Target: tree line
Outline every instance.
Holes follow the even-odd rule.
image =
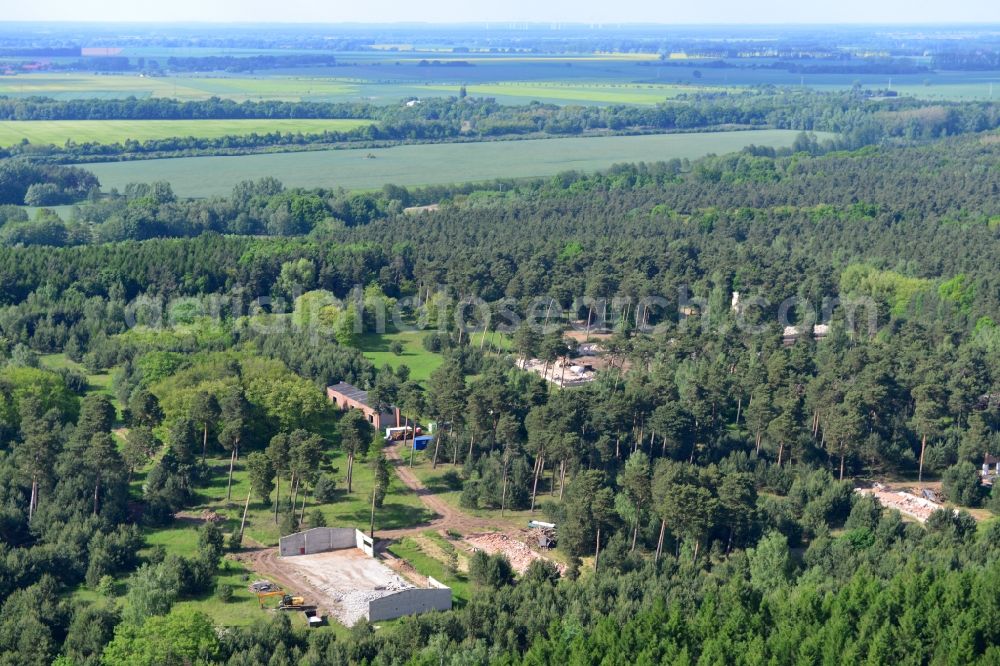
[[[875,100],[857,91],[842,94],[763,89],[738,92],[692,94],[646,107],[624,105],[594,106],[559,106],[550,104],[502,105],[490,98],[451,97],[422,99],[419,104],[378,105],[346,103],[208,100],[180,101],[167,98],[54,100],[47,98],[0,98],[0,120],[44,120],[280,118],[345,118],[370,119],[373,123],[350,131],[311,133],[271,133],[213,138],[178,137],[117,143],[71,142],[61,146],[13,145],[0,152],[0,157],[25,156],[38,160],[63,161],[151,157],[180,152],[206,154],[215,151],[247,151],[279,146],[316,146],[328,144],[415,141],[452,141],[522,136],[555,136],[608,133],[672,132],[740,128],[775,128],[838,133],[839,137],[826,148],[854,149],[889,138],[924,139],[992,129],[1000,124],[995,106],[984,102],[929,102],[906,98]]]

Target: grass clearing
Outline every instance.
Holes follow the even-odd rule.
[[[425,548],[421,547],[420,539],[407,537],[391,545],[388,550],[395,556],[405,560],[415,568],[421,575],[430,576],[450,587],[453,595],[454,606],[460,607],[471,599],[472,585],[465,574],[451,571],[447,564],[440,559],[429,554]]]
[[[225,557],[222,562],[215,580],[217,591],[221,586],[228,585],[233,589],[233,597],[228,601],[222,601],[213,591],[192,599],[184,599],[175,603],[174,609],[191,609],[203,612],[213,619],[214,624],[222,626],[245,626],[268,617],[268,613],[260,608],[256,595],[249,592],[244,576],[253,578],[252,573],[241,564]],[[302,625],[306,624],[299,613],[293,613],[293,623]]]
[[[422,383],[427,381],[433,371],[443,363],[443,357],[439,354],[427,351],[423,346],[422,339],[432,331],[408,331],[404,332],[371,333],[361,336],[358,346],[366,357],[379,369],[386,364],[394,369],[405,364],[410,368],[412,379]],[[402,354],[396,355],[390,348],[393,342],[401,342],[403,349]]]
[[[213,511],[224,517],[223,530],[228,533],[238,529],[250,483],[242,463],[238,463],[234,475],[231,501],[226,499],[229,458],[210,457],[207,462],[213,476],[207,484],[196,489],[196,502],[183,514],[191,518],[183,518],[168,527],[149,532],[147,542],[151,545],[162,545],[170,552],[189,555],[196,550],[198,528],[201,524],[200,516],[206,511]],[[312,497],[306,497],[305,519],[317,508],[322,512],[328,525],[357,528],[367,531],[369,527],[373,476],[366,459],[355,460],[353,490],[348,494],[343,481],[347,469],[345,456],[338,450],[327,455],[334,471],[330,474],[337,480],[337,498],[332,502],[318,505]],[[376,512],[376,530],[408,527],[429,520],[432,516],[415,493],[392,475],[389,491],[382,508]],[[255,495],[250,501],[245,534],[256,542],[269,546],[276,545],[279,537],[278,526],[274,523],[273,501],[264,504]],[[283,480],[280,490],[283,504],[287,506],[288,496],[287,480]],[[301,509],[302,497],[300,493],[296,508]]]
[[[793,130],[755,130],[745,131],[626,136],[582,137],[530,140],[409,145],[367,150],[334,150],[252,155],[235,157],[197,157],[79,165],[97,174],[105,190],[113,187],[121,189],[130,182],[168,181],[180,197],[205,197],[228,194],[239,181],[275,175],[288,187],[342,187],[353,190],[378,188],[387,183],[408,186],[484,181],[496,178],[546,177],[566,170],[595,171],[622,162],[652,162],[680,158],[696,159],[710,153],[722,154],[737,151],[750,144],[784,147],[791,146],[798,132]]]
[[[0,121],[0,145],[7,146],[26,140],[35,145],[62,145],[71,140],[77,143],[97,143],[102,144],[119,143],[128,140],[144,141],[171,138],[216,138],[226,136],[274,133],[272,132],[314,134],[326,131],[346,131],[372,123],[367,120],[345,119],[206,119],[202,120],[86,120]]]
[[[142,554],[148,556],[153,548],[160,547],[167,553],[191,558],[197,551],[199,530],[204,522],[199,518],[205,510],[212,510],[225,518],[220,526],[227,535],[238,529],[249,485],[246,472],[239,463],[234,474],[232,500],[226,501],[228,458],[212,457],[206,462],[214,474],[207,485],[198,488],[196,503],[168,526],[144,530],[146,546]],[[177,602],[176,607],[189,607],[205,612],[219,625],[228,626],[247,625],[268,616],[260,609],[256,597],[247,591],[248,580],[255,576],[239,562],[228,557],[222,561],[215,586],[230,585],[235,593],[230,601],[224,602],[212,592]],[[345,488],[339,489],[335,501],[319,505],[307,497],[306,518],[318,507],[330,526],[357,527],[367,532],[370,518],[370,501],[373,476],[365,460],[355,462],[353,492],[348,494]],[[416,493],[405,486],[393,475],[384,506],[376,512],[376,530],[408,527],[428,520],[433,516],[423,505]],[[277,545],[279,533],[274,521],[273,504],[260,502],[255,496],[251,501],[247,520],[246,537],[267,546]],[[328,456],[335,469],[334,475],[339,485],[346,471],[345,459],[337,452]],[[84,587],[73,594],[80,599],[99,596]],[[304,625],[301,614],[295,613],[292,621]],[[283,500],[287,500],[287,482],[280,489]]]
[[[69,358],[63,353],[39,355],[39,360],[41,367],[50,370],[71,369],[86,375],[88,383],[87,393],[102,393],[110,397],[112,403],[120,415],[123,407],[119,402],[114,392],[112,371],[97,373],[91,373],[82,365]]]
[[[432,468],[433,447],[429,446],[425,451],[415,453],[412,472],[431,493],[466,514],[495,521],[497,529],[518,529],[525,528],[531,519],[545,520],[544,504],[551,502],[558,502],[558,498],[549,494],[548,476],[540,478],[535,513],[528,510],[505,510],[502,518],[499,509],[471,509],[461,505],[461,490],[453,489],[446,477],[451,472],[460,472],[461,468],[450,464],[450,450],[441,449],[437,469]],[[405,450],[402,455],[408,461],[409,451]]]

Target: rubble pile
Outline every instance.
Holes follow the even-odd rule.
[[[538,374],[548,381],[562,387],[578,386],[593,381],[596,377],[593,369],[572,360],[566,361],[560,359],[547,363],[539,359],[519,359],[516,364],[522,369]]]
[[[340,605],[332,609],[332,613],[340,622],[349,627],[354,625],[359,619],[368,617],[370,601],[384,597],[396,592],[416,587],[398,576],[394,576],[391,580],[373,590],[359,590],[355,589],[345,590],[340,590],[325,586],[330,595],[331,599]]]
[[[477,549],[485,552],[490,555],[501,553],[507,557],[515,571],[520,574],[524,573],[533,561],[548,559],[531,549],[524,543],[501,533],[489,533],[480,535],[467,537],[466,541]],[[565,572],[565,565],[556,563],[556,565],[561,575]]]
[[[855,492],[873,496],[885,507],[895,509],[921,522],[925,522],[935,510],[941,509],[941,505],[924,498],[902,491],[894,491],[876,483],[872,488],[856,488]]]

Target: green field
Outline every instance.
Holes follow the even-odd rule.
[[[199,101],[213,96],[237,101],[270,99],[292,101],[368,102],[395,105],[405,98],[456,95],[463,83],[470,95],[492,97],[503,104],[523,104],[532,100],[558,104],[653,104],[683,93],[763,86],[804,87],[827,91],[847,91],[856,83],[871,91],[888,87],[902,94],[927,99],[956,100],[990,100],[1000,96],[1000,71],[966,72],[939,71],[898,76],[827,73],[804,74],[771,67],[737,67],[659,66],[638,54],[595,54],[578,56],[495,54],[455,54],[425,51],[347,53],[337,66],[243,74],[210,73],[146,78],[137,74],[33,73],[0,76],[0,96],[46,96],[61,99],[84,98],[165,97]],[[421,59],[462,60],[470,64],[466,67],[420,67]]]
[[[320,133],[324,131],[345,131],[371,123],[366,120],[343,119],[207,119],[203,120],[81,120],[59,121],[0,121],[0,145],[9,146],[26,139],[33,144],[50,144],[63,145],[69,140],[79,143],[91,142],[103,144],[121,142],[129,139],[139,141],[177,137],[212,138],[233,135],[263,134],[272,132],[293,133]]]
[[[589,105],[594,104],[625,104],[652,105],[683,94],[724,90],[724,88],[708,88],[685,85],[671,85],[628,83],[583,83],[527,81],[479,84],[466,86],[467,94],[476,97],[492,97],[504,102],[521,104],[534,100],[552,103]],[[457,94],[460,87],[432,84],[425,87],[442,95]]]
[[[345,96],[357,97],[357,82],[351,83],[337,78],[288,76],[234,77],[141,77],[135,74],[105,75],[93,75],[78,73],[60,74],[21,74],[14,76],[0,76],[0,94],[27,95],[42,95],[65,99],[74,98],[168,97],[185,100],[206,99],[215,96],[236,100],[280,99],[294,101],[306,98],[338,97]]]
[[[799,132],[792,130],[756,130],[752,131],[632,136],[585,137],[516,141],[412,145],[370,150],[341,150],[252,155],[236,157],[196,157],[82,165],[98,176],[105,190],[114,187],[120,189],[130,182],[169,181],[178,195],[188,197],[203,197],[228,194],[235,184],[243,180],[274,176],[290,187],[343,187],[349,189],[373,189],[389,183],[407,186],[482,181],[498,178],[549,176],[567,170],[593,171],[624,162],[650,162],[681,158],[695,159],[710,153],[721,154],[736,151],[750,144],[789,147]]]
[[[410,368],[412,379],[419,382],[426,382],[434,370],[442,364],[443,356],[424,349],[422,341],[432,330],[420,331],[394,332],[381,334],[372,333],[362,336],[358,345],[366,358],[379,368],[386,364],[394,369],[404,364]],[[403,345],[403,352],[398,355],[391,351],[390,346],[395,340]]]

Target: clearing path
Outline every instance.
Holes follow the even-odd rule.
[[[400,450],[403,442],[394,442],[383,449],[387,458],[394,467],[397,475],[404,485],[415,491],[423,504],[437,516],[433,519],[416,527],[377,531],[375,536],[385,539],[394,539],[399,537],[419,534],[429,529],[445,530],[452,529],[463,532],[491,531],[496,529],[496,520],[472,516],[458,509],[441,498],[434,495],[416,476],[401,457]]]

